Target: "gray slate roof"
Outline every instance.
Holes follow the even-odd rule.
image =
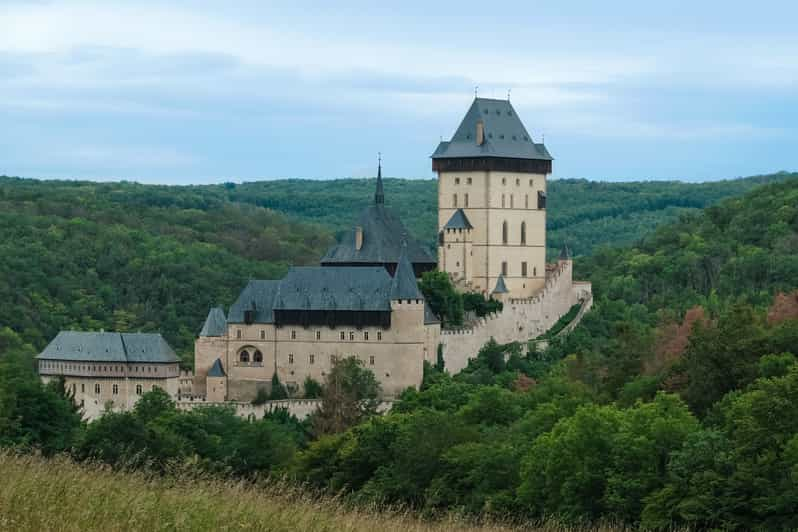
[[[36,358],[40,359],[99,362],[136,363],[174,363],[179,361],[178,357],[160,334],[156,333],[83,332],[75,331],[61,331],[45,348]]]
[[[323,265],[340,263],[397,264],[402,250],[402,240],[406,239],[408,256],[412,264],[436,264],[436,262],[422,245],[409,236],[409,232],[396,214],[384,206],[384,194],[380,165],[378,175],[375,196],[375,202],[360,213],[356,226],[361,227],[363,232],[363,241],[360,251],[355,248],[355,229],[348,231],[339,243],[332,247],[320,261]]]
[[[212,366],[207,373],[207,377],[224,377],[225,373],[220,359],[218,357]]]
[[[571,260],[571,254],[570,250],[567,245],[565,243],[561,249],[559,257],[560,260]]]
[[[544,160],[553,159],[543,144],[534,142],[509,101],[483,98],[475,98],[457,130],[450,141],[442,141],[432,155],[432,159],[474,157],[495,157]],[[482,145],[476,144],[476,133],[477,123],[480,119],[484,125],[484,141]]]
[[[509,292],[506,286],[503,275],[500,275],[497,280],[496,286],[492,292],[492,293],[496,293],[500,294]]]
[[[410,263],[407,256],[406,249],[403,248],[394,276],[391,283],[391,291],[390,295],[392,300],[405,299],[423,299],[418,287],[412,265]]]
[[[445,225],[444,228],[447,229],[474,229],[463,210],[461,208],[456,210]]]
[[[221,307],[212,307],[207,317],[199,336],[204,337],[218,337],[223,336],[226,332],[227,326],[227,322],[224,311]]]
[[[230,308],[227,320],[228,323],[244,323],[244,311],[249,310],[254,308],[255,312],[254,319],[255,323],[274,323],[273,310],[275,296],[279,287],[281,281],[277,280],[253,280],[248,283],[235,302]]]

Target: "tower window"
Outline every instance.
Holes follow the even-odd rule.
[[[502,225],[502,240],[503,244],[507,244],[508,242],[508,226],[507,221],[504,221]]]
[[[512,194],[510,194],[510,207],[511,209],[514,208],[514,195]]]
[[[119,391],[119,387],[118,384],[113,384],[112,387],[112,394],[114,395],[118,395]]]
[[[293,364],[294,362],[294,356],[293,354],[289,354],[288,357],[288,362],[289,364]]]
[[[141,384],[137,384],[136,387],[136,394],[140,396],[141,394],[142,396],[142,386]]]
[[[541,191],[538,191],[538,209],[545,209],[546,207],[546,196],[545,192]]]
[[[257,349],[254,353],[253,357],[253,361],[257,363],[262,363],[263,361],[263,357],[262,353],[258,350]]]
[[[505,208],[505,196],[506,195],[502,194],[501,201],[501,207],[504,208]]]
[[[340,338],[341,340],[345,340],[345,333],[346,332],[342,331],[340,333]]]
[[[265,330],[261,330],[260,333],[260,338],[261,340],[265,340],[265,334],[266,336]]]
[[[464,195],[464,206],[467,207],[469,206],[469,194],[467,193],[465,194]]]
[[[520,243],[523,245],[527,244],[526,243],[526,225],[525,221],[521,223],[521,234]]]
[[[101,388],[99,383],[96,383],[95,386],[95,394],[99,395],[101,391]]]
[[[321,339],[321,331],[316,331],[315,336],[317,341]]]
[[[518,177],[516,180],[516,186],[520,186],[520,180]],[[513,140],[515,140],[515,137],[513,137]]]
[[[454,181],[455,181],[455,185],[459,185],[460,183],[460,178],[458,177],[456,177]]]
[[[537,277],[537,272],[536,267],[533,267],[533,276]]]
[[[368,331],[364,331],[364,340],[369,340],[369,335]]]
[[[529,207],[529,196],[527,193],[525,196],[525,208],[528,209]]]
[[[249,352],[246,350],[242,350],[239,356],[239,361],[242,362],[246,363],[250,361]]]
[[[355,339],[355,335],[354,331],[350,331],[350,341],[354,341]]]
[[[374,355],[370,355],[369,360],[370,365],[374,365],[375,361],[375,357]]]
[[[378,341],[382,340],[382,333],[383,332],[379,331],[377,333],[377,339]]]
[[[239,328],[236,332],[236,335],[237,339],[241,339],[242,335],[242,332]]]
[[[523,277],[526,277],[527,275],[527,261],[526,263],[525,261],[521,263],[521,272]]]
[[[508,274],[508,266],[506,261],[503,261],[501,264],[501,272],[503,276],[507,276]]]
[[[314,354],[310,354],[309,357],[309,362],[310,364],[314,364],[315,362],[315,356]]]
[[[456,207],[458,206],[458,201],[457,194],[453,194],[453,206]]]
[[[472,178],[468,177],[470,178],[467,178],[467,184],[470,185],[472,184]]]
[[[292,340],[296,339],[296,332],[297,331],[293,330],[291,332],[291,338]]]
[[[506,178],[502,178],[502,185],[506,185]]]

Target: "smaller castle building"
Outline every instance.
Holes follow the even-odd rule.
[[[114,410],[127,410],[133,407],[141,395],[156,388],[161,388],[174,397],[178,395],[181,375],[178,357],[159,333],[85,332],[61,331],[37,357],[38,372],[45,382],[63,377],[66,390],[89,418],[95,418],[107,408]]]

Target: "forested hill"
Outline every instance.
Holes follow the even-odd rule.
[[[781,181],[798,176],[794,173],[782,172],[775,174],[703,183],[689,183],[674,181],[628,182],[623,183],[590,181],[579,179],[550,180],[548,186],[548,245],[550,253],[556,253],[566,241],[575,254],[589,254],[596,245],[622,245],[634,242],[660,224],[677,220],[681,214],[694,212],[728,197],[740,195],[762,184]],[[355,214],[372,200],[374,179],[339,179],[330,181],[308,180],[261,181],[227,186],[231,200],[261,205],[302,219],[321,223],[338,232],[349,227]],[[415,236],[433,247],[437,225],[437,189],[435,180],[385,179],[386,204],[397,210]]]
[[[374,180],[355,179],[327,181],[290,180],[203,186],[167,186],[69,181],[46,181],[0,177],[0,310],[0,325],[11,327],[38,349],[63,328],[161,331],[184,358],[190,362],[193,339],[210,305],[229,305],[249,278],[277,278],[291,265],[315,264],[333,242],[335,234],[353,223],[359,209],[372,201]],[[703,184],[665,183],[597,183],[579,180],[555,180],[550,183],[549,205],[550,247],[556,249],[565,238],[576,252],[588,253],[595,244],[636,241],[657,224],[767,182],[787,179],[791,174],[765,176]],[[432,244],[435,233],[437,200],[434,180],[387,179],[386,202],[398,211],[416,237]]]

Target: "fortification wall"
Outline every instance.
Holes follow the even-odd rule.
[[[257,405],[247,402],[228,401],[224,402],[208,402],[201,399],[185,400],[176,403],[180,410],[188,410],[213,406],[234,407],[237,415],[241,417],[259,419],[269,412],[282,408],[287,409],[289,413],[301,420],[306,418],[317,410],[321,404],[321,399],[291,399],[270,401]],[[378,412],[387,412],[392,406],[392,401],[383,401],[378,408]]]
[[[479,320],[473,327],[456,330],[441,330],[441,341],[446,370],[453,374],[458,372],[467,366],[469,359],[475,357],[482,346],[492,338],[501,344],[516,342],[526,342],[539,336],[549,329],[578,302],[591,299],[591,284],[584,282],[572,282],[572,261],[559,261],[557,268],[546,280],[544,287],[535,296],[524,299],[510,299],[506,301],[502,311]]]

